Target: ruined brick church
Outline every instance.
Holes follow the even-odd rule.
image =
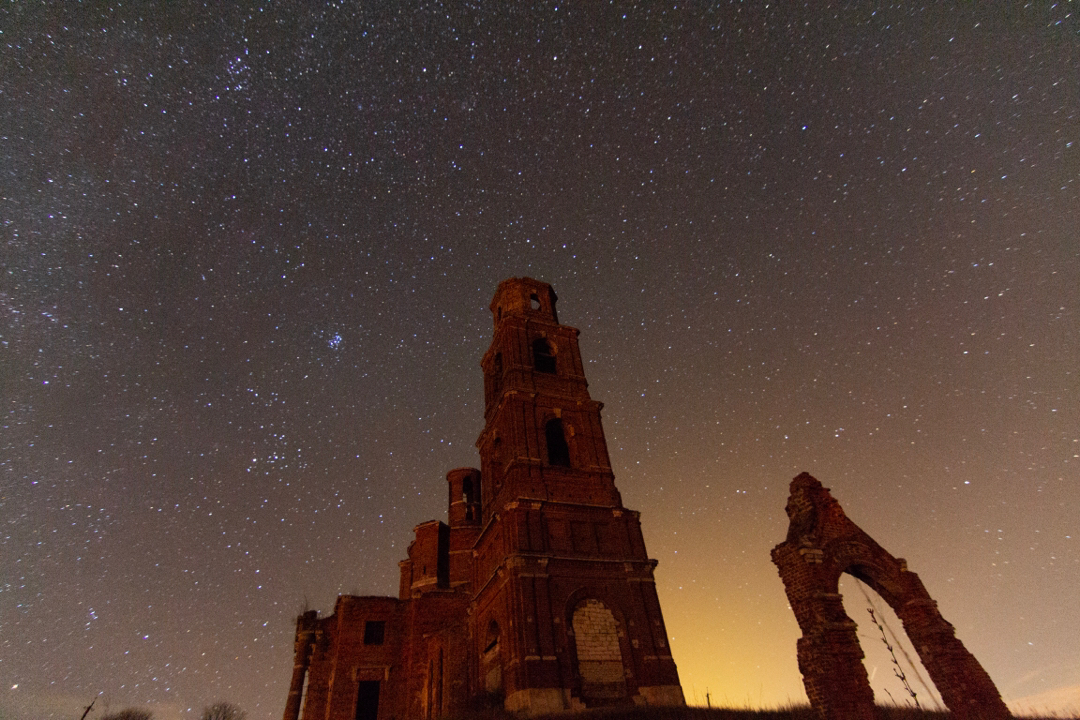
[[[558,323],[555,292],[549,285],[526,277],[502,281],[490,306],[494,316],[494,338],[481,363],[485,381],[485,426],[477,441],[482,469],[460,468],[448,472],[449,518],[421,523],[400,567],[399,597],[340,596],[330,617],[307,611],[297,621],[294,672],[283,720],[331,720],[381,720],[442,717],[490,704],[529,715],[613,705],[683,705],[684,699],[654,584],[655,561],[647,556],[637,512],[624,508],[614,478],[601,423],[601,404],[589,396],[577,339],[579,330]]]

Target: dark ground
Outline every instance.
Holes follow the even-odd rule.
[[[810,706],[790,706],[792,707],[769,710],[703,708],[698,707],[666,708],[661,707],[618,709],[598,709],[575,715],[575,718],[586,718],[590,720],[819,720],[820,716]],[[951,714],[943,711],[930,711],[894,706],[878,706],[878,720],[943,720]],[[515,716],[500,711],[478,712],[461,720],[509,720]],[[1013,716],[1033,720],[1039,717],[1050,717],[1077,720],[1080,714],[1046,716]],[[553,715],[546,718],[565,718],[565,715]]]

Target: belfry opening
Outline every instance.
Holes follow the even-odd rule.
[[[398,597],[339,596],[331,616],[308,612],[297,619],[294,672],[283,720],[386,720],[409,717],[438,718],[493,705],[528,716],[598,707],[684,705],[684,699],[653,580],[656,562],[647,555],[637,512],[624,507],[615,483],[601,420],[602,404],[589,396],[575,328],[559,324],[552,286],[527,277],[501,282],[490,305],[494,323],[492,343],[480,362],[485,379],[484,428],[477,440],[480,468],[457,468],[448,472],[448,518],[419,524],[401,567]]]

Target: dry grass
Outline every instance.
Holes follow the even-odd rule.
[[[547,716],[538,720],[565,720],[569,717],[584,720],[820,720],[820,716],[810,707],[794,705],[789,707],[767,710],[733,709],[689,707],[652,707],[596,709],[573,715],[564,714]],[[877,720],[948,720],[950,713],[941,711],[930,711],[894,706],[878,706]],[[515,716],[501,710],[489,709],[471,714],[459,720],[520,720]],[[1080,720],[1080,714],[1042,716],[1033,715],[1015,716],[1019,720]]]

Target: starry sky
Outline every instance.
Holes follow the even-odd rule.
[[[1080,708],[1080,377],[1080,8],[1073,2],[929,4],[659,3],[23,2],[0,9],[0,716],[17,720],[75,717],[100,692],[96,711],[146,705],[159,720],[190,718],[216,699],[237,703],[255,720],[281,717],[292,667],[293,617],[306,606],[329,612],[338,593],[393,595],[413,525],[446,515],[445,471],[476,464],[483,405],[479,360],[491,339],[490,299],[502,278],[529,275],[555,286],[562,322],[576,327],[625,505],[640,511],[674,653],[690,703],[763,707],[806,701],[795,659],[796,624],[768,551],[785,537],[787,482],[804,469],[830,487],[851,518],[917,573],[1014,709],[1063,712]],[[856,583],[842,584],[879,700],[903,699]]]

